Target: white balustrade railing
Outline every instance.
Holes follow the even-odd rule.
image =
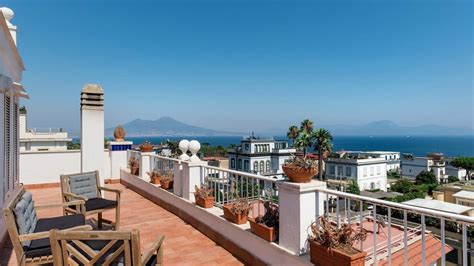
[[[325,214],[335,225],[340,226],[345,223],[350,223],[353,228],[359,227],[364,228],[364,224],[369,224],[370,228],[369,235],[372,242],[367,248],[367,243],[360,243],[359,249],[367,252],[366,265],[377,265],[379,261],[384,260],[391,266],[393,252],[403,252],[404,264],[411,265],[408,257],[409,247],[414,241],[421,241],[421,265],[428,265],[426,244],[428,234],[440,240],[441,244],[441,254],[440,265],[446,265],[446,252],[452,248],[461,250],[461,261],[455,261],[459,265],[468,265],[472,252],[470,239],[467,233],[468,228],[474,228],[474,218],[468,216],[411,206],[399,203],[365,197],[329,189],[318,189],[313,190],[317,193],[322,193],[326,194]],[[459,238],[451,237],[448,242],[457,244],[448,248],[446,242],[447,223],[451,223],[451,232]],[[427,231],[427,220],[429,220],[428,226],[440,228],[438,233]],[[385,236],[386,240],[380,241],[381,236]]]
[[[173,158],[157,155],[150,155],[150,170],[149,168],[150,173],[154,171],[156,171],[162,175],[169,174],[173,174],[174,172],[175,163],[178,163],[178,165],[182,164],[186,164],[188,162],[183,161]]]
[[[201,183],[213,190],[215,201],[215,206],[220,208],[224,205],[232,202],[238,199],[246,199],[253,203],[253,209],[251,210],[255,216],[263,214],[262,201],[269,200],[276,204],[278,203],[278,193],[277,180],[272,178],[245,172],[236,171],[227,169],[210,166],[201,166]]]
[[[141,157],[141,153],[140,151],[132,150],[127,150],[127,162],[129,162],[132,157],[139,161],[140,162]]]

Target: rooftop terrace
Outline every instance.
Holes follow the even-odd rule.
[[[123,190],[122,199],[121,220],[122,224],[121,229],[126,230],[130,230],[136,228],[140,229],[140,237],[142,250],[148,249],[159,233],[165,235],[164,254],[164,263],[167,265],[217,265],[244,265],[237,258],[193,227],[172,213],[139,195],[131,190],[120,184],[107,185],[119,189]],[[37,204],[61,203],[61,193],[59,188],[45,188],[41,189],[30,189]],[[16,265],[16,260],[15,255],[10,246],[1,257],[0,265]],[[37,214],[41,217],[62,216],[62,208],[57,209],[39,210]],[[109,219],[113,219],[114,211],[105,212],[104,217]],[[95,223],[94,216],[89,216],[88,223]]]

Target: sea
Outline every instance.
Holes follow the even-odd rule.
[[[474,156],[474,136],[378,136],[335,136],[333,140],[334,151],[346,150],[351,151],[395,151],[403,153],[411,153],[417,156],[424,156],[429,153],[438,152],[450,157],[465,156]],[[168,140],[178,141],[184,139],[190,140],[195,139],[202,143],[208,143],[213,146],[222,146],[227,147],[232,144],[239,145],[243,137],[241,136],[225,136],[177,137],[127,137],[126,139],[134,142],[134,144],[140,144],[147,140],[154,144],[164,143]],[[283,140],[287,140],[286,136],[275,136],[274,139]]]

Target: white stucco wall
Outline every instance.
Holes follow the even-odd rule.
[[[81,155],[80,150],[71,150],[67,151],[58,151],[36,152],[26,152],[20,153],[20,183],[26,184],[57,183],[61,174],[77,173],[81,172]],[[109,151],[105,149],[102,153],[102,157],[104,162],[103,171],[103,175],[101,172],[101,179],[106,179],[110,178],[110,164]]]

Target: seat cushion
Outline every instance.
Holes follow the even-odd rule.
[[[85,216],[81,214],[72,215],[56,217],[40,219],[38,220],[34,233],[48,231],[54,229],[62,230],[74,227],[79,226],[85,225]],[[49,238],[44,238],[42,239],[33,240],[29,246],[24,246],[25,253],[28,258],[40,256],[44,256],[51,255],[50,242]]]
[[[82,196],[88,199],[93,199],[97,197],[97,185],[96,174],[95,172],[91,172],[89,173],[85,173],[74,175],[69,176],[69,181],[70,189],[72,193],[77,195]]]
[[[13,209],[14,215],[19,234],[26,234],[33,233],[37,225],[37,217],[31,192],[24,192],[20,199]],[[23,241],[22,246],[29,246],[31,241]]]
[[[101,209],[109,209],[114,208],[117,206],[117,202],[113,200],[111,200],[100,198],[96,198],[94,199],[89,199],[85,204],[86,211],[91,211]]]

